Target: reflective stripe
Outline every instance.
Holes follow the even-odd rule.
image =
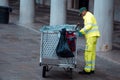
[[[97,29],[94,29],[87,31],[86,35],[87,34],[93,32],[99,31],[98,30],[98,28],[95,28]]]
[[[93,27],[91,28],[95,28],[91,30],[87,30],[86,27],[83,28],[83,32],[84,30],[85,34],[89,34],[87,33],[98,31],[98,27],[97,24],[88,23],[85,25],[91,25]]]
[[[93,59],[92,64],[92,70],[96,69],[95,68],[95,61]]]
[[[86,64],[85,69],[84,67],[85,71],[89,71],[88,72],[92,70],[95,70],[95,61],[87,61]]]
[[[91,66],[85,66],[85,69],[91,69],[93,67]]]
[[[95,66],[92,66],[92,69],[95,69]]]
[[[99,26],[96,24],[88,23],[85,25],[90,25],[95,27]]]
[[[88,31],[85,26],[83,29],[86,34]]]
[[[95,64],[95,60],[90,62],[92,62],[92,65]]]
[[[86,64],[89,64],[94,65],[95,63],[95,61],[87,61]]]
[[[87,61],[86,64],[92,64],[92,61]]]

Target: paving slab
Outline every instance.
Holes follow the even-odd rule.
[[[47,76],[46,78],[42,78],[42,67],[39,66],[39,62],[40,42],[40,34],[30,29],[10,23],[11,24],[0,24],[0,80],[71,80],[70,78],[69,72],[64,71],[64,69],[59,67],[53,67],[53,68],[49,73],[48,71]],[[77,69],[76,67],[73,71],[73,78],[72,80],[120,80],[120,64],[114,62],[107,59],[103,57],[97,56],[96,65],[96,70],[95,74],[87,75],[82,75],[78,74],[78,71],[82,70],[84,65],[83,52],[84,51],[80,50],[78,52],[78,58]],[[117,60],[120,60],[119,57],[118,58]],[[109,54],[113,54],[115,53],[111,53]],[[116,56],[119,56],[120,56],[119,54]],[[116,52],[118,53],[120,52]]]

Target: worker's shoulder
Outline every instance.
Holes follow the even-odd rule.
[[[94,16],[91,12],[87,11],[87,13],[86,17],[93,18],[94,18]]]
[[[91,12],[87,11],[87,16],[93,16],[93,14]]]

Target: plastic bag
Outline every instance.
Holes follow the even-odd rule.
[[[56,53],[58,57],[66,58],[73,57],[75,56],[73,54],[69,47],[68,43],[67,42],[66,33],[66,29],[65,28],[63,29],[62,30],[60,33],[61,34],[60,37],[56,50]]]
[[[68,44],[71,51],[74,52],[76,49],[76,44],[75,39],[76,41],[76,34],[75,36],[74,32],[68,31],[66,31],[66,35]]]

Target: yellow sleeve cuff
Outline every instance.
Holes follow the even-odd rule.
[[[83,27],[79,32],[82,32],[80,33],[85,34]]]

